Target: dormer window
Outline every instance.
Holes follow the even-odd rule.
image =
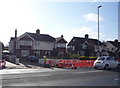
[[[82,47],[83,49],[87,49],[87,45],[86,44],[84,45],[83,43]]]

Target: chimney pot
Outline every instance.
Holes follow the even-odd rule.
[[[15,29],[15,38],[17,38],[17,29]]]
[[[85,34],[85,39],[88,39],[89,35],[87,34]]]
[[[36,31],[36,34],[40,34],[40,30],[38,28]]]
[[[116,40],[115,38],[115,42],[118,42],[117,38]]]

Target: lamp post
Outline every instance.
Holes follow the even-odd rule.
[[[99,50],[100,52],[99,45],[99,10],[101,6],[102,8],[101,4],[99,7],[98,5],[98,57],[99,55]]]

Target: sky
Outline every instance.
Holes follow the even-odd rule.
[[[64,0],[56,0],[58,1],[52,0],[44,0],[46,1],[40,0],[0,0],[0,41],[7,45],[10,40],[10,37],[14,37],[15,35],[15,29],[17,29],[17,36],[19,36],[27,32],[35,33],[37,29],[40,29],[40,33],[43,34],[48,34],[55,38],[61,36],[62,34],[68,43],[74,36],[77,37],[84,37],[86,33],[87,34],[89,35],[89,38],[97,39],[98,33],[98,15],[97,10],[98,10],[97,6],[102,5],[101,9],[100,7],[99,9],[100,13],[99,17],[100,17],[99,23],[100,22],[99,28],[100,32],[100,39],[101,41],[105,41],[109,40],[113,41],[118,38],[118,0],[110,0],[112,1],[107,0],[106,2],[101,0],[102,1],[96,0],[88,0],[84,1],[78,0],[68,0],[70,1]]]

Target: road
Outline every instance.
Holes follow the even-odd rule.
[[[25,72],[18,73],[12,74],[14,73],[8,74],[10,73],[6,74],[3,74],[2,77],[2,86],[118,86],[118,83],[120,79],[120,77],[118,77],[119,72],[117,71],[119,70],[107,70],[109,71],[103,70],[96,70],[92,68],[82,68],[78,69],[60,69],[62,70],[52,69],[43,71],[29,72],[23,73]]]

